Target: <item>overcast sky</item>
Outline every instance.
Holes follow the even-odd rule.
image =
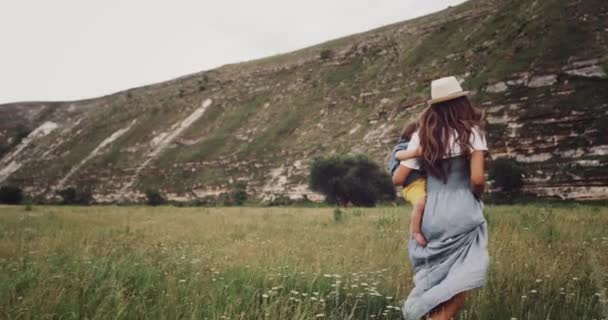
[[[198,0],[1,0],[0,5],[0,103],[36,100],[68,100],[94,97],[134,87],[157,82],[231,63],[287,52],[336,38],[437,11],[464,2],[462,0]]]

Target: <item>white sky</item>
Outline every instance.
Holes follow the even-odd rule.
[[[422,15],[464,2],[462,0],[197,0],[1,0],[0,5],[0,103],[45,100],[67,100],[89,98],[147,84],[163,81],[226,64],[287,52],[329,40]]]

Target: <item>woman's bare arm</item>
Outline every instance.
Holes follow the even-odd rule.
[[[395,153],[395,158],[401,161],[402,161],[414,158],[421,156],[421,149],[422,148],[418,147],[412,150],[402,150]]]
[[[485,152],[481,150],[479,151],[473,151],[471,154],[470,167],[470,171],[471,189],[474,195],[479,199],[485,190],[485,177],[484,158]]]
[[[402,186],[409,175],[411,173],[412,169],[402,165],[399,165],[397,169],[395,171],[392,177],[392,181],[395,186]]]

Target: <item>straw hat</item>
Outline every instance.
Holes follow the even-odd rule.
[[[457,79],[453,76],[449,76],[434,80],[431,83],[431,100],[426,101],[429,105],[450,100],[460,97],[469,95],[469,91],[463,91]]]

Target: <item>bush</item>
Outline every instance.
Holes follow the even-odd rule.
[[[334,217],[334,221],[337,222],[341,222],[343,219],[343,215],[344,215],[342,211],[338,208],[337,208],[333,210]]]
[[[215,206],[217,205],[217,201],[216,197],[210,195],[204,197],[195,199],[193,202],[193,206]]]
[[[267,207],[268,206],[287,206],[292,205],[294,201],[287,196],[285,195],[274,195],[271,199],[270,201],[266,202]]]
[[[507,193],[517,193],[524,185],[523,176],[524,172],[523,168],[515,161],[511,159],[498,159],[493,161],[489,174],[489,179],[493,180],[493,186],[497,187],[501,191]]]
[[[20,204],[23,200],[23,194],[22,190],[18,187],[14,186],[4,186],[0,187],[0,203],[5,204]]]
[[[333,56],[334,55],[332,50],[330,49],[325,49],[321,51],[319,55],[320,59],[323,60],[331,59]]]
[[[159,191],[150,189],[149,189],[145,191],[146,197],[146,202],[148,205],[155,206],[161,205],[166,203],[166,199],[161,195]]]
[[[246,190],[246,183],[242,182],[237,182],[231,194],[232,201],[235,205],[239,205],[239,206],[244,204],[248,197]]]
[[[395,199],[395,192],[391,181],[391,177],[376,164],[363,155],[343,155],[336,155],[325,158],[316,158],[313,162],[311,166],[309,185],[312,190],[319,192],[325,195],[328,203],[346,206],[350,203],[356,206],[374,206],[379,201]]]
[[[7,153],[12,148],[8,144],[3,141],[1,142],[0,143],[0,157]]]
[[[78,190],[74,187],[70,187],[65,189],[57,191],[57,195],[62,198],[61,204],[66,205],[90,205],[93,201],[92,193],[88,190]]]

